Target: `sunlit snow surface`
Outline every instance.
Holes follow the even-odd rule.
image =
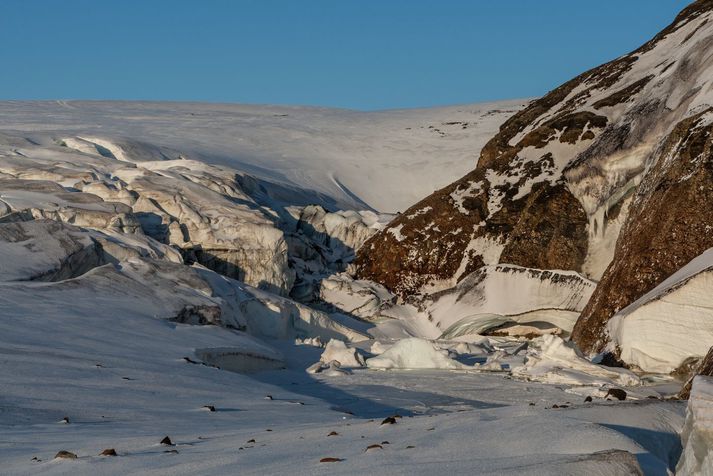
[[[470,169],[483,142],[521,101],[430,110],[369,113],[302,108],[142,103],[0,103],[0,381],[0,473],[5,474],[571,474],[636,474],[639,464],[647,474],[665,474],[678,460],[685,405],[648,398],[676,393],[679,385],[668,380],[642,380],[629,373],[593,365],[555,336],[544,336],[526,345],[514,338],[480,336],[485,324],[550,322],[567,332],[593,284],[574,273],[546,272],[513,267],[487,267],[481,280],[468,281],[421,307],[397,302],[386,289],[329,267],[345,260],[384,220],[364,207],[395,212]],[[242,268],[242,283],[198,265],[186,266],[177,250],[196,246],[211,247]],[[317,276],[322,309],[296,302],[287,295],[296,277]],[[531,294],[498,307],[514,280]],[[624,386],[630,397],[623,402],[605,400],[607,389]],[[329,207],[362,210],[333,213],[305,205],[316,202]],[[53,459],[61,449],[77,454],[78,459]],[[114,448],[119,456],[98,456],[106,448]],[[167,435],[176,446],[158,444]]]
[[[371,112],[305,107],[264,106],[180,103],[59,101],[53,102],[0,102],[0,130],[21,132],[27,135],[77,136],[93,142],[111,140],[116,143],[128,138],[178,150],[189,157],[238,169],[266,180],[323,194],[322,203],[337,208],[374,209],[383,212],[403,211],[417,201],[474,169],[481,148],[496,132],[504,120],[527,104],[527,99],[418,110],[400,110]],[[156,150],[146,160],[160,160],[160,152]]]

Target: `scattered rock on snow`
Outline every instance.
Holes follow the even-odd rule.
[[[169,446],[173,446],[174,444],[172,441],[169,437],[170,436],[165,436],[160,442],[160,444]]]
[[[344,460],[340,458],[330,457],[326,457],[321,459],[320,458],[320,463],[328,463],[339,462],[344,461]]]
[[[386,418],[381,422],[381,425],[390,424],[396,424],[396,420],[395,417],[391,416],[390,416]]]
[[[196,325],[221,325],[221,317],[222,311],[220,306],[214,305],[186,305],[172,318],[168,320],[180,323]]]
[[[627,396],[627,392],[621,389],[615,388],[610,388],[605,396],[605,398],[611,396],[621,401],[626,400]]]
[[[77,459],[77,455],[74,453],[68,451],[62,450],[55,455],[55,458],[62,459]]]
[[[114,448],[106,448],[108,449],[104,449],[100,454],[100,456],[117,456],[117,454]]]

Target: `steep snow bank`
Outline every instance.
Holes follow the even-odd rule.
[[[286,235],[291,266],[296,270],[297,279],[290,295],[305,302],[320,298],[320,283],[324,282],[327,276],[345,271],[354,258],[356,250],[387,221],[391,219],[389,215],[378,215],[370,211],[347,211],[329,212],[320,206],[312,205],[303,208],[287,207],[289,218],[283,228],[287,231]]]
[[[115,153],[100,153],[114,142],[102,141],[103,148],[77,150],[54,144],[47,136],[38,136],[36,142],[26,142],[21,150],[12,147],[7,137],[0,141],[0,198],[3,221],[45,218],[104,231],[148,235],[163,243],[179,247],[189,261],[197,261],[221,273],[255,286],[288,295],[294,281],[294,271],[289,268],[287,245],[275,211],[262,207],[242,188],[237,171],[208,165],[197,161],[177,159],[167,153],[156,157],[154,145],[133,142],[131,149],[113,145]],[[122,161],[115,158],[121,148]]]
[[[681,436],[683,447],[683,452],[676,468],[676,473],[689,476],[708,476],[713,475],[713,378],[700,376],[695,378],[690,396],[683,430]]]
[[[475,326],[480,328],[476,332],[486,329],[478,324],[496,326],[505,322],[531,322],[537,320],[543,320],[559,327],[566,331],[570,331],[576,319],[577,313],[583,308],[594,289],[595,283],[588,280],[576,272],[541,270],[509,265],[497,265],[484,267],[467,276],[453,289],[434,295],[428,309],[433,322],[449,335],[455,335],[452,330],[459,326]],[[533,311],[542,311],[536,315],[524,316]]]
[[[709,249],[697,257],[645,295],[619,312],[610,320],[608,327],[613,346],[620,350],[622,360],[650,372],[670,373],[689,357],[701,357],[707,354],[713,339],[713,249]]]

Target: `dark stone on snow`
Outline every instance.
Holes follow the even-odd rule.
[[[627,392],[621,389],[614,388],[610,389],[609,389],[605,397],[606,398],[610,396],[611,396],[621,401],[626,400],[627,396]]]
[[[77,455],[71,452],[63,450],[60,450],[55,456],[55,458],[64,459],[77,459]]]

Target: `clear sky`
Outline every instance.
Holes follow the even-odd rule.
[[[672,21],[688,0],[191,0],[0,0],[0,99],[136,99],[320,105],[370,110],[465,103],[540,95],[583,71],[634,49]]]

